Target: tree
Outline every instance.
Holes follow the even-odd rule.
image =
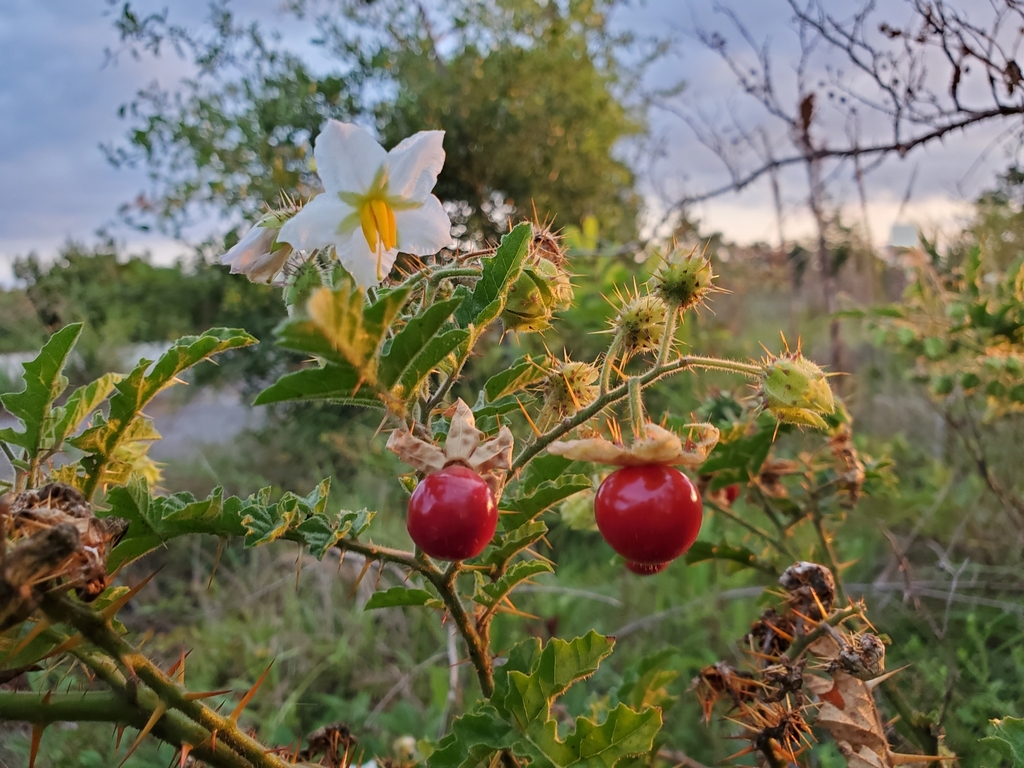
[[[167,13],[140,18],[127,5],[117,23],[126,44],[137,55],[143,48],[158,53],[168,41],[193,58],[200,73],[174,93],[155,87],[142,92],[121,112],[133,123],[125,143],[107,148],[114,164],[147,166],[154,181],[154,190],[123,209],[136,225],[180,227],[197,208],[253,216],[264,202],[283,193],[303,199],[316,191],[310,160],[312,143],[326,118],[374,122],[387,145],[423,127],[445,129],[448,160],[438,191],[470,241],[505,230],[507,217],[533,213],[573,224],[586,215],[597,216],[607,235],[622,241],[634,237],[639,202],[632,172],[616,154],[622,140],[644,135],[643,109],[624,100],[649,58],[630,68],[619,57],[638,41],[610,32],[608,15],[624,4],[621,0],[591,0],[554,3],[520,0],[482,4],[455,0],[430,13],[418,3],[345,1],[293,4],[295,14],[314,17],[320,43],[338,65],[330,74],[315,74],[299,55],[277,48],[256,26],[240,27],[224,3],[213,6],[209,37],[201,38],[169,23]]]

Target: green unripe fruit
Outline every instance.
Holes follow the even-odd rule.
[[[659,350],[664,333],[668,312],[666,304],[660,297],[652,295],[634,297],[622,307],[613,324],[620,336],[622,353],[628,358],[633,355]]]
[[[651,280],[653,292],[669,306],[683,311],[704,303],[708,295],[713,289],[714,274],[710,260],[702,255],[698,255],[695,249],[685,254],[677,251],[666,257],[665,262]]]
[[[826,429],[827,425],[822,416],[835,413],[835,401],[824,372],[798,351],[766,360],[761,380],[761,394],[764,405],[780,422]]]

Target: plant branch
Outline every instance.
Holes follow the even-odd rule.
[[[862,610],[859,606],[854,605],[835,613],[820,623],[810,632],[795,639],[784,655],[791,661],[795,661],[817,640],[847,619],[860,615]]]

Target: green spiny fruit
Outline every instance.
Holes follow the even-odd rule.
[[[788,351],[777,357],[771,355],[763,361],[760,392],[763,404],[780,422],[826,429],[827,425],[822,416],[835,413],[835,401],[826,377],[821,368],[803,356],[799,349],[793,353]]]
[[[613,326],[621,339],[621,350],[624,357],[628,358],[634,355],[658,350],[661,344],[668,315],[668,308],[663,300],[655,295],[634,296],[625,303],[613,321]]]
[[[710,260],[694,249],[685,253],[676,249],[666,256],[663,264],[651,280],[653,292],[669,306],[682,312],[704,303],[707,297],[714,289],[713,281],[715,277]]]
[[[600,375],[598,369],[589,363],[566,360],[562,362],[555,361],[542,385],[543,400],[544,406],[539,416],[538,425],[541,429],[547,429],[563,419],[573,415],[594,401],[598,395],[598,388],[595,383]]]

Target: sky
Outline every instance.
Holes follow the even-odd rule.
[[[143,171],[111,167],[100,145],[118,141],[128,127],[117,111],[138,90],[155,81],[168,86],[190,73],[187,64],[170,52],[137,60],[124,54],[112,63],[105,53],[119,47],[109,0],[3,0],[0,20],[0,186],[0,284],[10,284],[12,258],[32,252],[51,259],[67,241],[93,242],[102,227],[132,251],[149,250],[156,261],[168,261],[187,252],[187,246],[166,236],[133,231],[118,220],[117,208],[148,187]],[[1001,126],[955,136],[902,160],[892,159],[868,176],[868,218],[874,240],[884,245],[896,220],[929,228],[954,226],[966,215],[969,203],[1010,161],[998,139]],[[641,0],[636,8],[613,19],[616,26],[643,34],[672,34],[679,43],[674,54],[652,69],[648,85],[664,85],[681,79],[687,82],[682,109],[715,122],[732,118],[757,122],[758,113],[736,89],[731,73],[693,35],[697,27],[728,29],[728,21],[711,2]],[[658,193],[676,196],[716,187],[726,179],[722,164],[674,113],[655,111],[651,125],[661,152],[638,167],[651,209],[657,213],[663,204]],[[739,195],[727,195],[697,206],[694,211],[706,231],[720,231],[736,242],[774,241],[778,229],[769,186],[763,181]],[[769,42],[782,66],[795,56],[795,40],[789,28],[787,6],[779,0],[735,0],[730,4],[746,22],[759,43]],[[249,0],[233,3],[240,16],[281,32],[288,44],[316,59],[320,52],[308,43],[312,31],[280,10],[281,0]],[[784,234],[788,239],[806,236],[812,228],[804,203],[805,185],[798,168],[782,177],[785,201]],[[829,185],[833,202],[847,210],[849,219],[860,221],[858,193],[844,170]],[[205,0],[180,0],[171,6],[171,20],[190,26],[202,23]],[[142,0],[136,4],[141,11],[162,9],[164,4]],[[214,231],[224,224],[211,220],[203,225]],[[909,203],[900,207],[912,178]]]

